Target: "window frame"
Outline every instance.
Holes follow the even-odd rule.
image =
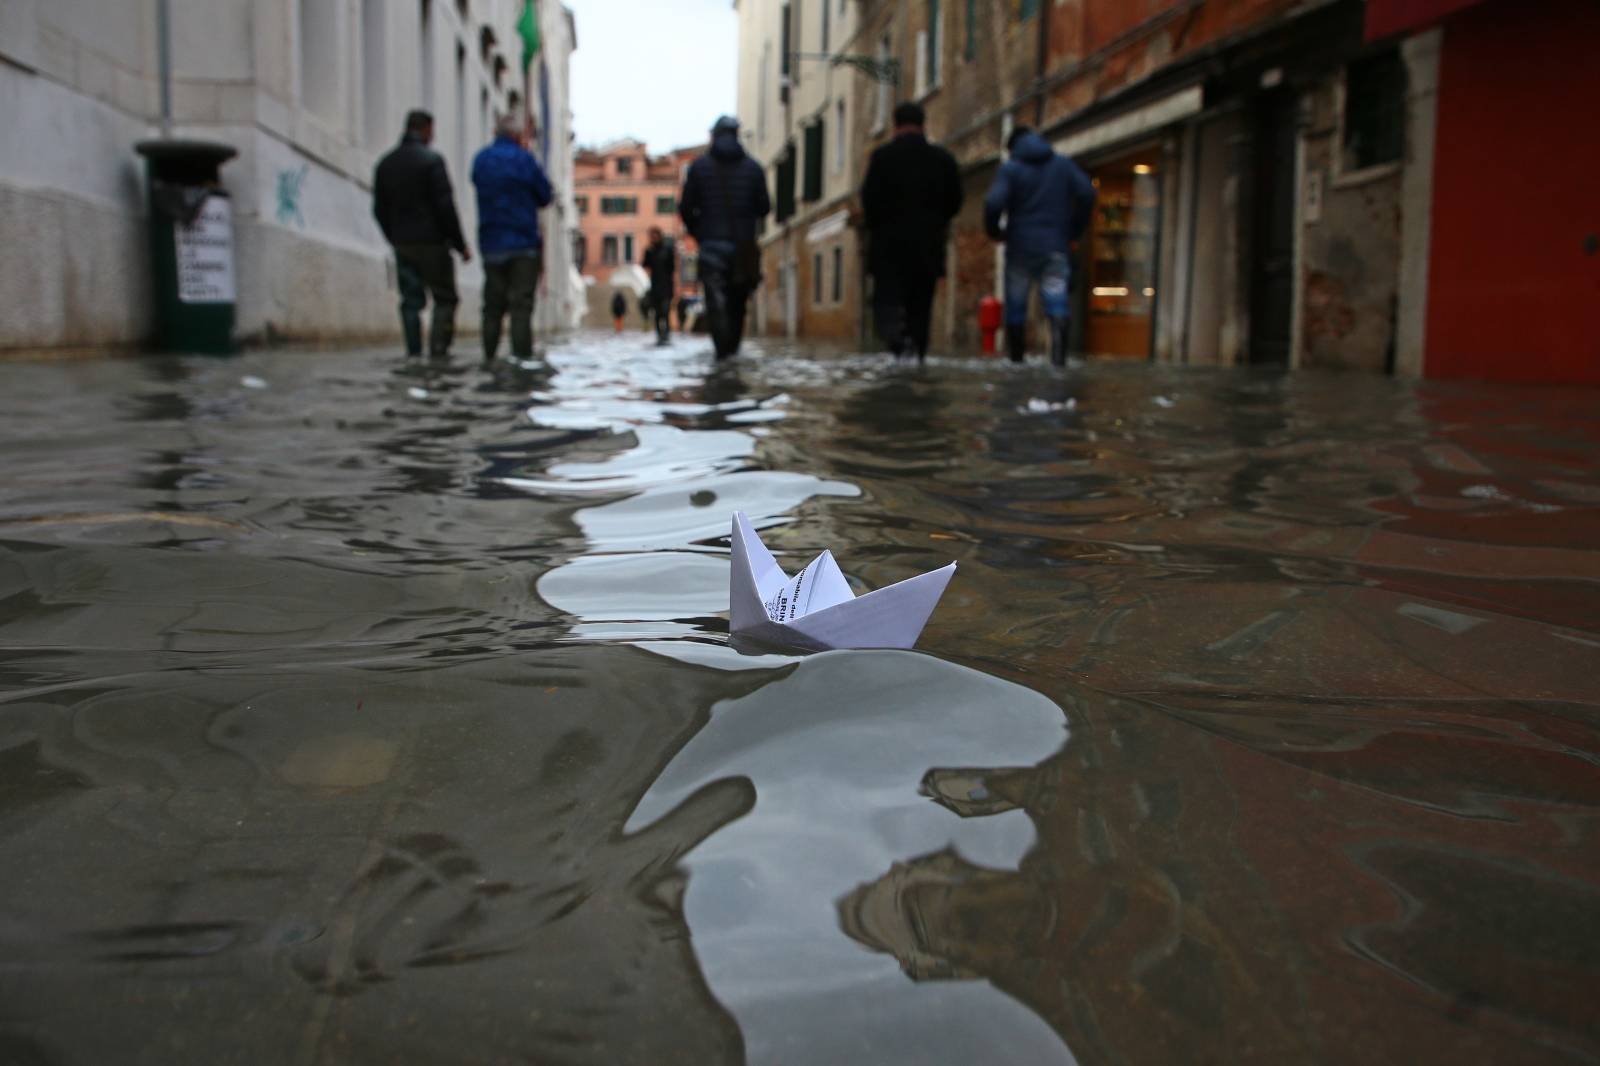
[[[1409,74],[1403,54],[1398,45],[1389,45],[1354,58],[1343,65],[1336,88],[1337,136],[1333,158],[1333,187],[1337,188],[1360,184],[1385,177],[1396,172],[1404,165],[1407,146],[1407,119],[1409,88]],[[1398,121],[1398,142],[1394,157],[1368,164],[1352,166],[1348,161],[1351,130],[1350,109],[1350,76],[1352,68],[1382,57],[1393,57],[1400,74],[1400,97],[1396,106]]]

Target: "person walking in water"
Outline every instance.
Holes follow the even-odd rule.
[[[648,232],[648,241],[641,259],[641,265],[650,274],[651,286],[647,299],[654,316],[658,344],[668,344],[675,275],[676,253],[674,242],[665,238],[662,230],[658,227],[651,227]]]
[[[428,346],[430,358],[447,358],[454,332],[454,316],[458,302],[452,249],[467,263],[472,257],[463,235],[444,158],[430,148],[434,125],[430,113],[415,109],[407,114],[402,142],[378,162],[373,178],[373,213],[384,236],[394,249],[400,296],[400,314],[408,357],[422,353],[421,313],[430,295],[433,301]]]
[[[552,190],[543,168],[523,144],[521,120],[510,113],[497,120],[495,140],[476,155],[472,168],[472,181],[476,190],[479,220],[478,236],[485,277],[482,310],[482,338],[485,364],[492,362],[496,356],[504,318],[509,310],[511,352],[520,361],[533,358],[532,320],[542,262],[542,240],[537,212],[552,201]]]
[[[700,275],[714,348],[718,359],[736,354],[741,343],[748,297],[761,279],[759,247],[756,240],[756,224],[772,210],[763,168],[746,154],[739,141],[738,120],[725,115],[712,126],[710,150],[690,166],[680,198],[680,215],[688,232],[698,244]]]
[[[1011,362],[1024,361],[1029,294],[1037,282],[1042,307],[1049,324],[1049,354],[1052,365],[1065,365],[1069,316],[1070,249],[1088,223],[1096,195],[1091,179],[1070,158],[1055,153],[1046,141],[1026,126],[1015,128],[1007,142],[1010,159],[1002,165],[984,200],[985,227],[992,239],[1005,241],[1004,316],[1007,349]]]
[[[872,152],[860,196],[869,238],[868,268],[873,277],[873,308],[877,332],[885,346],[898,357],[913,354],[924,360],[929,346],[933,297],[939,279],[944,276],[949,223],[962,206],[963,196],[958,167],[951,152],[926,140],[924,110],[914,103],[901,103],[894,111],[894,139]]]
[[[611,302],[611,309],[616,333],[623,333],[627,311],[627,301],[621,290],[615,290]]]

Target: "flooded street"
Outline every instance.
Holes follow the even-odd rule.
[[[1600,1057],[1600,393],[1576,388],[1489,387],[1094,363],[1067,371],[934,359],[925,370],[762,342],[720,368],[702,337],[659,350],[637,333],[556,343],[540,367],[409,366],[386,350],[0,365],[0,672],[0,1063],[852,1063],[1585,1062]],[[917,650],[745,655],[727,646],[728,533],[733,510],[744,510],[789,571],[829,547],[858,591],[959,563]]]

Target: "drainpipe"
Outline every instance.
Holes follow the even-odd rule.
[[[156,5],[161,135],[164,139],[170,137],[172,124],[170,30],[169,0],[156,0]]]

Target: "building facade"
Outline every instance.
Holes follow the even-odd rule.
[[[1548,380],[1589,380],[1600,371],[1595,270],[1600,258],[1583,160],[1536,177],[1551,196],[1507,198],[1503,191],[1554,143],[1548,100],[1596,98],[1592,64],[1544,62],[1543,55],[1575,56],[1597,43],[1594,6],[1570,0],[1540,6],[1484,0],[850,0],[741,0],[740,112],[752,150],[768,168],[781,223],[768,233],[768,331],[820,337],[850,336],[852,329],[811,312],[807,232],[859,187],[866,157],[890,135],[888,113],[897,100],[916,100],[927,110],[929,135],[955,152],[964,176],[966,204],[952,227],[947,276],[934,311],[935,346],[959,355],[978,351],[977,302],[999,289],[999,252],[983,231],[981,200],[1003,159],[1002,145],[1013,127],[1027,123],[1086,168],[1097,186],[1098,202],[1074,263],[1074,349],[1085,356],[1199,364],[1347,369],[1406,375],[1498,374]],[[803,170],[809,125],[835,108],[848,119],[845,174],[810,214],[785,196]],[[1538,368],[1510,353],[1532,336],[1548,354]],[[855,306],[840,308],[864,336],[864,284]],[[821,8],[846,33],[824,41]],[[1491,306],[1499,317],[1491,330],[1476,320]],[[1487,120],[1494,135],[1488,142],[1472,128]]]
[[[764,283],[753,299],[756,332],[782,336],[806,336],[855,343],[861,338],[864,276],[861,245],[851,210],[861,164],[860,142],[852,135],[858,103],[857,69],[834,60],[860,49],[861,4],[856,0],[737,0],[740,28],[739,112],[744,146],[769,174],[773,211],[762,234]]]
[[[675,278],[675,299],[698,299],[697,252],[678,215],[679,198],[688,166],[705,151],[705,146],[680,148],[654,157],[642,141],[625,139],[576,153],[574,184],[581,230],[579,245],[580,267],[591,308],[589,322],[598,326],[609,319],[613,289],[622,288],[637,297],[648,280],[639,265],[652,228],[659,228],[676,246],[678,260]]]
[[[1427,160],[1431,210],[1425,224],[1415,227],[1402,261],[1409,272],[1405,282],[1424,294],[1402,326],[1407,371],[1429,377],[1600,383],[1600,198],[1594,193],[1594,175],[1600,171],[1600,146],[1592,136],[1571,137],[1568,110],[1600,99],[1600,7],[1580,0],[1551,0],[1529,5],[1510,0],[1368,0],[1367,38],[1428,56],[1432,75],[1427,102],[1434,118],[1428,138],[1410,146],[1418,159]]]
[[[153,331],[145,181],[135,142],[163,135],[226,143],[239,152],[220,172],[232,202],[238,338],[242,341],[391,339],[398,336],[395,269],[370,211],[370,180],[375,161],[398,141],[407,109],[431,110],[468,236],[476,232],[476,207],[467,175],[473,153],[490,139],[496,114],[526,107],[561,199],[543,217],[550,252],[540,322],[548,329],[573,318],[578,298],[570,266],[571,184],[567,57],[576,42],[569,12],[556,3],[538,4],[542,49],[524,71],[516,27],[522,0],[139,0],[113,5],[14,0],[0,8],[0,88],[13,116],[0,133],[0,239],[11,250],[0,265],[0,295],[18,312],[0,318],[0,348],[139,346]],[[463,299],[457,327],[475,330],[481,273],[476,261],[457,273]]]

